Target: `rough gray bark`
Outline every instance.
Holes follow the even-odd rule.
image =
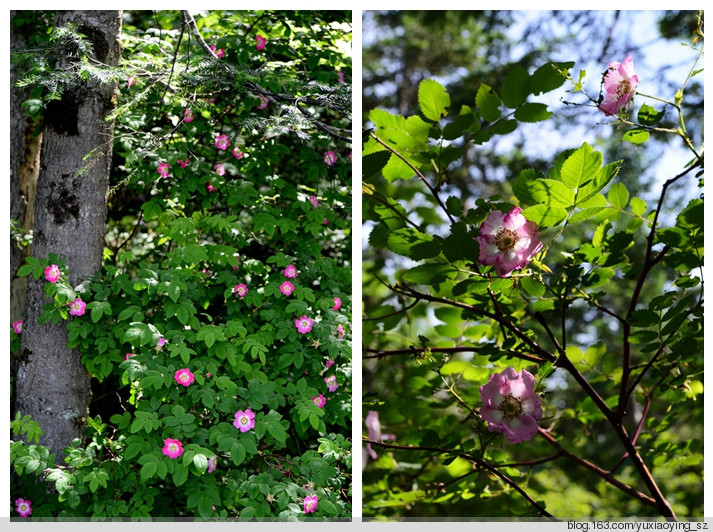
[[[96,79],[91,79],[64,93],[61,100],[47,106],[35,205],[35,217],[32,253],[36,258],[47,258],[50,253],[55,253],[66,260],[70,284],[75,287],[99,270],[101,265],[106,214],[106,195],[108,190],[113,138],[113,126],[104,119],[116,106],[117,84],[102,84]],[[16,409],[24,415],[29,414],[38,422],[45,434],[40,443],[48,445],[60,464],[63,450],[74,438],[82,437],[90,394],[90,379],[77,350],[67,348],[67,331],[64,323],[39,325],[38,319],[46,302],[43,288],[46,281],[42,277],[39,281],[31,280],[28,287],[26,312],[16,382]],[[64,11],[56,13],[56,26],[64,26],[70,22],[92,42],[95,59],[109,66],[117,65],[120,54],[121,11]],[[93,156],[83,160],[91,151]]]
[[[14,71],[11,70],[10,88],[10,219],[18,221],[18,226],[26,231],[31,231],[33,222],[33,207],[39,163],[39,152],[41,136],[32,135],[36,125],[22,112],[21,105],[30,91],[16,88],[17,79]],[[16,272],[23,263],[26,255],[27,248],[20,249],[11,238],[10,247],[10,322],[21,320],[24,314],[27,283],[27,277],[17,277]],[[21,49],[27,46],[26,28],[11,25],[10,34],[11,47]],[[16,11],[11,11],[11,20],[15,15]]]

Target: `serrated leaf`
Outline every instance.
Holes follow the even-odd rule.
[[[230,452],[231,458],[234,464],[238,467],[245,459],[246,455],[246,451],[243,445],[238,442],[236,442],[231,445]]]
[[[602,159],[602,153],[593,150],[587,143],[585,143],[567,158],[563,164],[560,175],[563,183],[571,189],[577,189],[592,181],[599,173],[601,169]]]
[[[362,159],[362,175],[364,179],[368,179],[381,171],[388,162],[392,154],[390,151],[384,150],[365,155]]]
[[[464,135],[473,122],[473,113],[461,113],[455,120],[444,127],[442,135],[445,140],[454,140]]]
[[[403,278],[408,282],[416,284],[438,284],[455,275],[456,272],[451,265],[436,263],[429,263],[411,268],[404,272]]]
[[[642,104],[638,112],[637,119],[640,124],[647,126],[654,126],[660,122],[663,118],[665,114],[665,107],[662,111],[658,111],[653,107],[647,104]]]
[[[526,103],[515,111],[514,116],[515,119],[522,122],[531,123],[543,121],[548,119],[554,114],[547,109],[547,105],[542,103]]]
[[[625,209],[628,202],[629,197],[629,193],[626,187],[623,183],[615,183],[610,189],[607,197],[610,204],[614,207],[618,209]]]
[[[545,205],[534,205],[523,210],[522,214],[526,219],[535,223],[540,227],[553,227],[557,225],[565,219],[567,215],[567,210],[564,208]]]
[[[524,103],[530,93],[530,77],[528,73],[523,67],[517,65],[508,72],[502,82],[501,86],[500,95],[504,104],[511,109],[515,109]]]
[[[649,132],[643,129],[633,129],[628,131],[623,135],[622,140],[630,142],[633,144],[640,144],[644,143],[648,140],[650,136]]]
[[[429,235],[420,232],[410,227],[398,229],[390,233],[387,239],[387,247],[393,252],[416,260],[420,260],[437,256],[440,252],[441,247],[440,242]]]
[[[428,78],[420,83],[418,93],[418,101],[422,113],[426,118],[435,122],[439,121],[441,117],[447,115],[446,108],[450,106],[450,97],[444,87],[436,81]]]
[[[480,117],[487,122],[494,122],[501,116],[500,103],[501,103],[500,98],[491,87],[483,83],[481,83],[476,95],[476,104]]]
[[[382,174],[387,181],[392,182],[399,179],[410,179],[416,175],[415,171],[405,162],[401,158],[394,154],[392,154],[389,159],[389,160],[382,170]]]
[[[575,62],[561,62],[557,63],[549,62],[538,68],[531,76],[531,89],[533,94],[536,95],[552,91],[560,87],[566,82],[569,69],[574,66]]]
[[[581,205],[593,197],[607,185],[618,173],[621,166],[621,161],[615,161],[602,167],[593,180],[589,183],[581,187],[577,192],[576,200],[578,205]]]
[[[519,279],[522,286],[526,293],[534,297],[540,297],[545,294],[546,288],[541,282],[533,277],[523,277]]]
[[[550,206],[561,207],[567,208],[573,205],[575,196],[574,191],[566,186],[563,182],[550,179],[539,179],[526,182],[526,186],[535,204],[542,204]]]
[[[524,169],[514,178],[512,186],[513,192],[522,205],[534,205],[538,202],[532,197],[527,183],[540,179],[543,179],[544,176],[533,169]]]

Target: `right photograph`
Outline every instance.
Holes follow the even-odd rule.
[[[364,520],[644,520],[687,521],[703,519],[704,317],[703,276],[704,235],[703,154],[704,94],[703,11],[363,11],[362,278],[362,511]]]

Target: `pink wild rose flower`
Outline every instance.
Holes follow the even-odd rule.
[[[160,163],[158,166],[157,171],[162,178],[167,178],[170,172],[170,165],[167,163]]]
[[[336,154],[333,151],[329,150],[331,151],[326,151],[323,156],[324,162],[329,166],[331,166],[336,162],[337,158]]]
[[[316,196],[312,195],[308,198],[315,208],[318,207],[318,202]]]
[[[215,168],[215,172],[220,176],[223,176],[226,172],[226,171],[223,165],[221,164],[216,164]]]
[[[216,44],[215,46],[214,44],[210,46],[211,51],[213,51],[218,58],[223,58],[225,55],[225,51],[222,49],[220,49],[216,50]]]
[[[239,411],[235,413],[235,418],[233,423],[235,427],[244,433],[255,427],[255,415],[249,408],[244,411]]]
[[[633,60],[629,53],[622,63],[618,62],[611,62],[605,75],[604,74],[603,84],[605,92],[604,102],[598,108],[608,116],[616,115],[620,111],[627,106],[633,97],[639,81],[638,75],[634,73],[634,67]]]
[[[319,408],[323,408],[326,403],[326,399],[321,393],[317,396],[312,397],[312,400],[313,404]]]
[[[177,163],[181,168],[185,168],[189,165],[189,161],[190,162],[188,157],[187,156],[185,160],[177,159]]]
[[[184,122],[189,123],[193,121],[194,120],[194,116],[192,112],[190,107],[184,110]]]
[[[190,386],[190,384],[194,382],[194,375],[188,368],[183,368],[175,372],[175,379],[177,383],[182,385],[186,387]]]
[[[291,264],[289,265],[288,265],[284,271],[284,273],[285,277],[290,278],[292,279],[297,277],[297,270],[295,266]]]
[[[280,287],[280,290],[282,294],[287,296],[291,295],[294,291],[294,286],[291,282],[287,281],[284,281]]]
[[[304,500],[304,513],[313,513],[317,510],[318,506],[318,495],[307,495]]]
[[[208,192],[215,192],[217,189],[210,184],[211,183],[206,183],[205,187]]]
[[[235,146],[231,152],[234,158],[239,159],[245,156],[245,153],[244,153],[240,150],[238,146]]]
[[[328,391],[333,392],[340,386],[337,382],[336,375],[330,375],[332,376],[325,377],[324,380],[327,385],[328,389]]]
[[[80,316],[85,313],[86,303],[81,300],[81,298],[77,298],[69,304],[70,308],[69,315]]]
[[[216,137],[215,144],[216,147],[221,150],[225,150],[229,147],[230,143],[230,141],[227,135],[225,134],[221,134]]]
[[[337,336],[340,340],[341,339],[345,337],[345,331],[342,325],[340,323],[337,328]]]
[[[258,97],[261,101],[261,104],[257,106],[257,109],[262,110],[266,109],[268,107],[269,103],[269,99],[266,97],[262,95],[258,95]]]
[[[480,245],[479,261],[484,265],[494,265],[496,274],[500,277],[507,277],[516,269],[524,268],[533,256],[541,250],[542,244],[539,240],[539,227],[533,222],[529,221],[522,215],[520,207],[513,207],[506,215],[497,210],[491,212],[483,223],[480,230],[480,236],[474,238]]]
[[[208,465],[207,472],[211,473],[216,470],[218,462],[218,458],[217,456],[213,456],[207,460]]]
[[[124,356],[123,360],[127,360],[136,355],[133,353],[128,353]]]
[[[341,299],[338,297],[334,297],[334,306],[331,308],[336,311],[341,307]]]
[[[488,422],[488,429],[492,432],[503,433],[506,439],[512,443],[520,443],[531,440],[538,432],[537,422],[542,416],[541,399],[535,391],[535,380],[532,374],[525,370],[517,373],[511,366],[499,373],[491,375],[488,382],[480,387],[480,394],[483,405],[480,410],[481,417]]]
[[[233,291],[233,293],[237,294],[241,299],[248,293],[248,289],[246,285],[242,283],[239,284],[234,286]]]
[[[266,39],[265,37],[261,35],[257,35],[255,39],[257,41],[256,42],[255,46],[258,51],[262,51],[265,47],[266,43]]]
[[[15,500],[15,510],[20,516],[24,518],[30,516],[33,511],[31,505],[31,501],[20,498]]]
[[[61,271],[57,265],[54,264],[50,266],[47,266],[44,271],[45,279],[51,283],[54,283],[58,281],[61,275]]]
[[[331,359],[328,359],[325,363],[325,367],[328,368],[334,365],[335,363],[335,361]]]
[[[176,439],[166,438],[164,441],[164,446],[162,450],[162,453],[172,459],[179,457],[183,452],[182,443]]]
[[[17,334],[21,334],[23,321],[22,320],[18,320],[18,321],[12,323],[12,327],[14,332]]]
[[[303,334],[310,332],[312,329],[313,323],[313,319],[304,315],[294,321],[298,331]]]

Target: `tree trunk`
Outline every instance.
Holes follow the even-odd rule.
[[[24,114],[21,108],[22,102],[28,97],[29,91],[16,88],[17,79],[15,72],[11,70],[10,87],[10,199],[10,219],[16,221],[18,229],[28,232],[33,228],[33,207],[39,164],[39,152],[41,135],[32,134],[36,124]],[[23,318],[25,307],[27,277],[16,277],[17,270],[24,262],[28,247],[19,248],[15,239],[10,239],[10,321],[14,322]],[[20,49],[27,47],[28,27],[11,25],[10,47]],[[11,19],[15,17],[16,11],[11,11]]]
[[[65,92],[61,100],[50,103],[46,110],[35,206],[35,217],[32,253],[36,258],[47,258],[50,253],[55,253],[66,260],[69,282],[74,288],[101,268],[106,212],[106,195],[108,190],[113,138],[113,125],[104,120],[116,105],[116,83],[104,84],[93,78]],[[45,432],[41,443],[49,446],[60,464],[64,447],[70,445],[73,439],[82,437],[90,394],[90,380],[77,349],[67,349],[67,331],[64,323],[38,325],[38,319],[46,302],[43,287],[46,280],[29,281],[26,310],[16,383],[16,407],[23,415],[30,414]],[[94,58],[105,65],[117,66],[120,53],[121,11],[63,11],[56,14],[56,25],[60,27],[70,23],[92,43]]]

